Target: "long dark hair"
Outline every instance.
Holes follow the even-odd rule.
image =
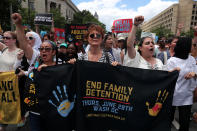
[[[154,39],[151,37],[144,37],[142,38],[141,38],[139,43],[138,46],[141,47],[142,47],[142,45],[145,39],[148,38]],[[139,48],[138,47],[138,51],[140,54],[141,56],[141,52]]]
[[[181,37],[179,38],[178,39],[178,40],[174,49],[175,55],[174,53],[174,57],[176,57],[182,59],[187,59],[189,55],[189,54],[191,51],[192,39],[188,37]]]

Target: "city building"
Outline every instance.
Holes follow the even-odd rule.
[[[98,14],[96,13],[98,12],[95,12],[94,16],[98,21],[99,17]]]
[[[79,12],[79,9],[75,6],[71,0],[27,0],[24,2],[23,0],[22,5],[23,8],[28,8],[28,6],[31,10],[35,10],[38,13],[49,13],[51,9],[56,8],[60,9],[60,12],[62,16],[66,18],[66,20],[73,20],[74,13]]]
[[[185,32],[186,32],[190,30],[193,26],[197,25],[197,1],[191,0],[179,0],[179,3],[175,4],[172,5],[154,17],[148,21],[144,22],[141,27],[143,31],[148,32],[150,32],[154,29],[161,26],[171,30],[174,34],[176,33],[178,24],[183,24],[184,26],[185,27],[181,30]]]

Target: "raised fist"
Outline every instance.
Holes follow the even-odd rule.
[[[20,14],[19,13],[15,13],[11,15],[12,21],[15,22],[13,23],[17,25],[22,24],[22,18]]]
[[[196,33],[197,31],[197,26],[194,26],[193,28]]]
[[[21,60],[24,55],[24,51],[22,50],[20,50],[17,55],[17,59],[20,60]]]
[[[183,23],[179,23],[177,28],[180,29],[184,28],[184,24]]]
[[[144,16],[136,16],[134,19],[134,25],[138,26],[140,24],[144,21]]]

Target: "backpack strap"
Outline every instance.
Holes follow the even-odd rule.
[[[1,52],[3,53],[7,48],[8,50],[8,47],[5,47]]]

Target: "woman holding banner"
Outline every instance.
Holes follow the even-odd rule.
[[[113,59],[112,55],[108,52],[103,51],[101,47],[102,42],[104,37],[104,30],[101,26],[97,25],[91,25],[88,29],[87,33],[85,37],[86,37],[90,45],[90,47],[86,54],[81,54],[78,59],[81,60],[86,60],[95,62],[99,62],[108,63],[113,65],[117,65],[119,63],[115,61],[113,61]]]
[[[15,13],[13,14],[12,15],[12,19],[16,26],[17,37],[20,43],[20,47],[24,50],[26,58],[30,61],[29,62],[30,66],[36,68],[36,66],[38,71],[39,71],[44,67],[56,65],[56,62],[54,62],[54,56],[56,55],[57,49],[55,43],[54,43],[51,41],[45,41],[40,45],[39,50],[40,52],[35,51],[30,44],[26,44],[28,43],[28,41],[24,33],[24,30],[22,24],[22,18],[20,14],[16,13]],[[32,131],[41,131],[41,118],[39,112],[35,111],[31,111],[29,115],[30,117],[30,127]]]
[[[139,44],[138,51],[134,48],[135,37],[137,28],[139,24],[140,24],[144,21],[144,17],[142,16],[136,16],[134,20],[134,27],[133,25],[132,30],[129,34],[127,41],[127,52],[125,56],[124,55],[123,65],[125,66],[141,68],[146,69],[152,69],[161,70],[163,69],[163,65],[161,61],[160,60],[153,57],[154,53],[154,45],[153,38],[149,37],[142,38]]]
[[[3,38],[4,44],[0,42],[0,51],[2,51],[2,54],[0,56],[0,72],[3,72],[14,71],[14,64],[17,58],[17,53],[20,52],[20,49],[18,48],[17,37],[15,33],[10,31],[6,31],[3,35]],[[0,124],[0,131],[4,131],[7,125],[8,124]]]

